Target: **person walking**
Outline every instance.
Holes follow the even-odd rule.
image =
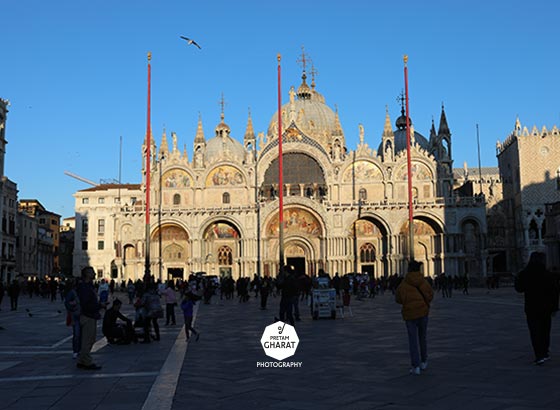
[[[101,319],[100,311],[102,307],[98,301],[93,281],[95,274],[93,267],[89,266],[83,268],[81,273],[82,277],[82,281],[78,284],[77,291],[81,309],[80,321],[81,331],[81,342],[80,351],[78,356],[77,367],[86,370],[100,370],[102,367],[94,363],[91,354],[91,350],[96,340],[96,336],[97,320]]]
[[[67,325],[72,327],[72,336],[73,358],[76,359],[79,355],[81,344],[80,313],[80,301],[76,289],[76,283],[74,279],[67,279],[65,286],[65,293],[64,304],[67,311]]]
[[[196,341],[198,341],[200,337],[200,333],[192,327],[193,315],[194,306],[196,302],[194,297],[191,292],[187,292],[185,295],[183,300],[181,304],[181,308],[183,312],[184,319],[185,325],[185,329],[186,341],[188,342],[190,338],[190,334],[191,332],[196,335]]]
[[[465,295],[469,295],[469,290],[468,292],[469,284],[469,277],[467,273],[466,272],[463,278],[463,294]]]
[[[402,316],[405,322],[407,330],[411,363],[410,373],[416,375],[420,375],[422,370],[426,370],[428,365],[427,342],[427,329],[430,304],[433,298],[433,290],[421,272],[422,263],[413,260],[409,263],[408,272],[396,291],[396,302],[402,305]]]
[[[541,252],[533,252],[526,267],[516,276],[514,284],[516,291],[524,294],[525,303],[524,307],[531,340],[535,356],[534,365],[541,365],[550,359],[549,352],[551,324],[551,317],[558,311],[559,293],[559,284],[557,279],[546,268],[546,255]]]

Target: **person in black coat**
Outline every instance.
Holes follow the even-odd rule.
[[[559,292],[559,284],[557,278],[550,272],[546,268],[546,255],[541,252],[533,252],[527,265],[515,278],[515,288],[519,293],[524,293],[525,303],[525,311],[532,344],[535,355],[535,365],[541,365],[550,359],[549,353],[551,322],[552,315],[558,310]]]
[[[286,265],[283,272],[279,275],[278,282],[278,286],[280,287],[281,293],[279,320],[283,322],[286,320],[290,325],[294,326],[293,305],[293,299],[298,296],[297,284],[294,271]]]
[[[0,280],[0,311],[1,309],[2,301],[4,296],[5,290],[4,284],[3,283],[1,279]]]
[[[17,310],[18,305],[18,301],[20,290],[20,288],[19,283],[17,279],[14,279],[8,288],[8,294],[10,298],[11,308],[12,312],[13,311]]]

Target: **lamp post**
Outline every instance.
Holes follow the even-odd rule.
[[[165,155],[161,152],[159,163],[159,198],[158,221],[158,236],[159,242],[158,246],[159,250],[159,279],[163,282],[163,269],[162,240],[162,227],[161,223],[162,211],[162,197],[163,199],[162,193],[163,189],[162,188],[162,176],[163,160],[165,159]]]
[[[258,158],[256,144],[254,147],[255,173],[255,199],[257,218],[257,265],[256,267],[257,271],[257,275],[260,279],[261,275],[261,237],[260,204],[260,199],[258,181]]]

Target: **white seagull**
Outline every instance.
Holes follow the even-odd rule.
[[[187,45],[193,45],[201,49],[201,47],[193,40],[187,37],[181,36],[179,37],[183,39],[189,44]]]

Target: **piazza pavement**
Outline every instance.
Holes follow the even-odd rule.
[[[211,305],[197,304],[195,326],[201,333],[200,341],[186,343],[180,315],[177,326],[161,326],[162,341],[149,344],[108,345],[99,328],[93,356],[102,369],[96,372],[77,369],[71,353],[71,329],[66,327],[63,303],[22,295],[18,312],[9,311],[9,298],[4,298],[0,315],[0,410],[79,409],[133,410],[234,409],[470,409],[485,410],[560,409],[560,389],[556,388],[560,377],[560,325],[557,318],[553,322],[551,361],[535,367],[523,310],[523,298],[509,286],[497,290],[471,289],[468,297],[455,290],[452,299],[444,299],[437,292],[431,311],[428,332],[429,368],[419,376],[408,375],[409,361],[406,331],[398,306],[389,291],[373,299],[351,300],[352,317],[346,309],[344,318],[312,320],[306,304],[301,303],[302,321],[296,323],[299,342],[295,355],[283,361],[301,362],[300,368],[257,368],[257,362],[276,361],[265,355],[260,340],[265,327],[273,323],[280,298],[269,298],[269,310],[261,310],[255,297],[245,304],[214,298]],[[133,309],[126,303],[121,311],[131,317]]]

